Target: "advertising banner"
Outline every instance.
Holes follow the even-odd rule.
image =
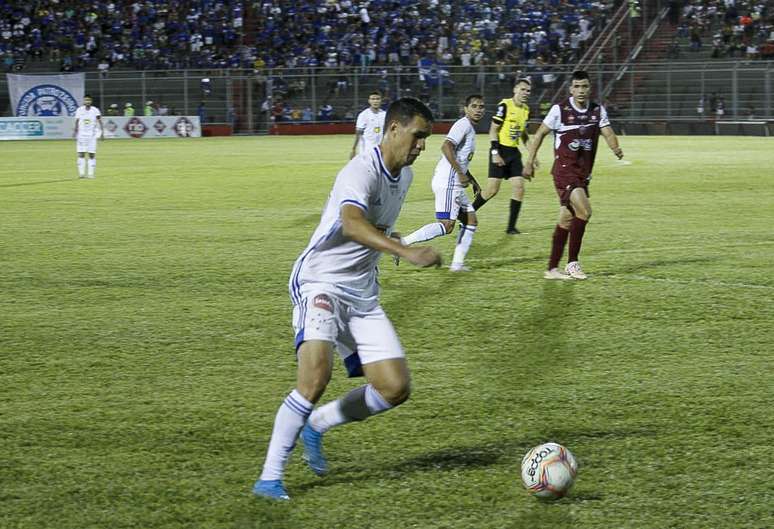
[[[202,137],[199,116],[156,116],[128,117],[102,116],[105,138],[128,139]],[[74,128],[74,119],[70,117],[31,117],[25,118],[18,117],[14,118],[0,118],[0,140],[47,139],[72,139]]]
[[[41,75],[29,75],[7,74],[7,78],[12,111],[14,116],[21,117],[52,117],[73,116],[83,100],[85,87],[85,73],[75,74]]]

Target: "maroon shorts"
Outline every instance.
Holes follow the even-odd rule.
[[[562,206],[568,207],[570,203],[570,197],[573,190],[580,187],[585,190],[588,197],[589,195],[589,178],[569,177],[558,177],[554,176],[554,183],[560,202]]]

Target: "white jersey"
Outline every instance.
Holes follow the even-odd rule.
[[[322,214],[321,220],[308,245],[294,264],[289,283],[290,294],[294,305],[301,303],[301,289],[306,284],[324,284],[328,290],[356,306],[372,306],[378,299],[377,265],[382,253],[346,238],[343,234],[340,210],[343,205],[350,204],[362,209],[368,221],[388,236],[392,231],[413,178],[411,167],[405,167],[396,175],[391,175],[386,169],[379,147],[375,147],[351,160],[338,174]]]
[[[454,151],[456,160],[463,170],[467,171],[469,164],[473,157],[475,152],[475,141],[476,133],[472,123],[467,117],[463,117],[454,123],[446,137],[454,146]],[[447,187],[455,184],[459,185],[459,178],[444,154],[442,154],[440,159],[436,166],[433,181],[433,186],[437,187],[445,184]]]
[[[363,134],[360,143],[360,153],[365,153],[369,151],[374,147],[380,144],[383,135],[384,124],[386,113],[383,109],[375,112],[369,107],[362,111],[358,116],[356,123],[356,131]]]
[[[97,107],[92,106],[87,110],[85,106],[81,106],[76,110],[75,119],[78,124],[78,138],[83,139],[97,138],[99,129],[97,118],[101,117],[101,112]]]

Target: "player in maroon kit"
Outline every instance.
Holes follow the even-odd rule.
[[[613,131],[604,107],[590,100],[591,83],[586,71],[577,71],[572,74],[570,90],[571,97],[552,107],[533,138],[523,172],[524,178],[531,179],[534,174],[534,166],[537,153],[546,135],[553,131],[555,136],[554,146],[555,152],[552,174],[561,205],[558,222],[553,235],[552,249],[547,270],[543,276],[547,279],[586,279],[586,275],[581,268],[578,259],[585,228],[591,213],[588,189],[600,134],[618,159],[623,158],[623,152]],[[568,263],[563,274],[558,267],[569,235]]]

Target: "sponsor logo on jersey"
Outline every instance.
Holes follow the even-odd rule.
[[[328,311],[332,313],[333,311],[333,304],[331,300],[328,296],[324,294],[316,295],[313,302],[314,307],[322,309]]]
[[[35,116],[42,117],[46,116],[53,117],[64,115],[74,115],[78,107],[77,101],[68,91],[58,86],[49,84],[44,84],[33,87],[22,95],[17,105],[16,112],[16,116]]]
[[[593,148],[593,141],[590,139],[585,139],[579,138],[574,140],[568,144],[568,148],[573,151],[583,150],[586,151],[591,151]]]

